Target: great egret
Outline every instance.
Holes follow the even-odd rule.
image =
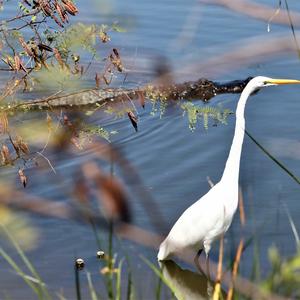
[[[186,209],[174,225],[170,232],[160,246],[157,258],[161,261],[169,259],[173,254],[181,254],[187,249],[193,251],[195,255],[195,263],[197,264],[199,256],[204,248],[208,265],[208,257],[211,246],[214,241],[222,236],[228,229],[231,223],[238,204],[238,186],[240,159],[244,135],[245,124],[244,113],[245,105],[249,96],[257,89],[273,85],[284,84],[299,84],[300,80],[279,79],[275,79],[259,76],[252,79],[243,90],[238,103],[236,111],[236,122],[234,136],[229,154],[221,180],[211,188],[209,192],[203,196],[196,202]]]

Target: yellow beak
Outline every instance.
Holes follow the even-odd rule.
[[[270,79],[272,80],[268,80],[267,83],[276,84],[300,84],[300,80],[286,79]]]

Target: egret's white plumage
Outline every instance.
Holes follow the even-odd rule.
[[[259,76],[252,79],[247,85],[243,91],[238,102],[236,113],[236,122],[234,136],[229,154],[221,180],[206,194],[191,206],[187,208],[174,225],[167,237],[160,246],[158,256],[158,260],[162,261],[167,259],[174,254],[179,254],[183,252],[187,249],[194,251],[195,257],[202,248],[208,256],[212,243],[228,230],[238,205],[238,187],[240,159],[244,135],[245,124],[244,113],[245,105],[250,94],[260,88],[272,85],[300,83],[298,80],[275,79]]]

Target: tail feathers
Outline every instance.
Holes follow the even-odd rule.
[[[166,260],[170,257],[171,253],[170,253],[167,240],[165,240],[165,241],[161,243],[157,257],[158,261],[162,261]]]

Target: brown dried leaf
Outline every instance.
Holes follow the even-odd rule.
[[[20,149],[24,154],[29,155],[30,152],[29,149],[28,145],[24,142],[22,141],[20,141],[19,144],[18,143]]]
[[[3,164],[6,165],[11,163],[11,160],[9,151],[8,147],[4,144],[2,147],[1,153],[2,161]]]
[[[118,50],[115,48],[113,48],[112,52],[114,53],[110,54],[109,58],[112,64],[116,67],[119,72],[122,72],[123,71],[123,67],[120,57]]]
[[[133,126],[137,133],[138,130],[138,128],[137,124],[138,120],[137,118],[132,111],[130,111],[127,113],[130,120]]]
[[[20,180],[24,188],[26,187],[27,183],[27,177],[25,175],[23,170],[21,169],[20,168],[18,172]]]
[[[100,78],[98,73],[96,73],[95,78],[96,88],[99,89],[100,87]]]

